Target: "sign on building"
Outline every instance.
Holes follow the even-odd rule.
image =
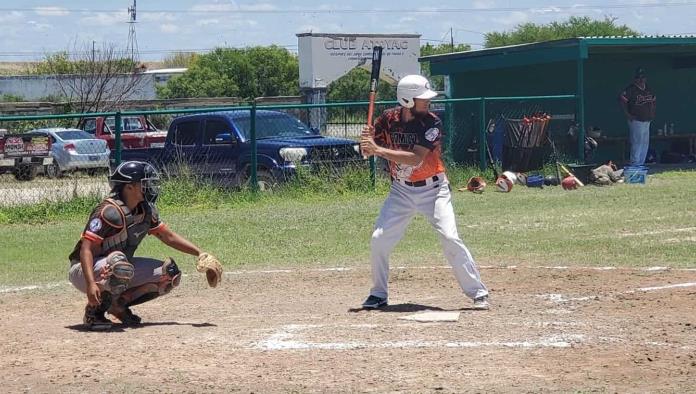
[[[394,35],[378,34],[337,34],[303,33],[298,35],[298,44],[300,76],[300,89],[324,89],[331,83],[347,73],[355,67],[362,66],[369,70],[370,66],[373,47],[378,45],[383,47],[382,69],[381,78],[395,82],[403,76],[410,74],[418,74],[420,69],[418,59],[420,55],[420,35],[414,34],[398,34]]]

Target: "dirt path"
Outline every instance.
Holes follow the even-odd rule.
[[[414,267],[392,270],[390,306],[381,312],[353,311],[367,294],[369,270],[362,268],[329,270],[298,269],[234,272],[226,276],[222,289],[206,290],[202,277],[190,276],[176,292],[135,309],[147,323],[138,329],[118,328],[108,333],[83,332],[79,326],[84,298],[68,286],[0,293],[0,324],[2,331],[0,374],[4,392],[367,392],[544,392],[548,391],[693,392],[696,386],[696,270],[509,268],[484,268],[482,274],[492,291],[493,309],[487,312],[465,310],[471,303],[460,294],[450,270],[443,267]],[[462,311],[457,323],[418,323],[397,319],[423,310],[438,309]]]

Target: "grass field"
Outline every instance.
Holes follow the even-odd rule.
[[[539,189],[517,187],[509,194],[495,192],[490,186],[483,195],[454,191],[454,204],[461,236],[480,264],[493,265],[518,264],[618,266],[662,266],[683,267],[696,265],[694,246],[696,239],[696,209],[693,205],[696,182],[696,172],[669,172],[651,176],[647,185],[619,185],[611,187],[587,187],[574,191],[563,191],[560,187]],[[218,202],[213,206],[198,205],[188,208],[164,204],[161,214],[170,227],[221,258],[228,267],[337,266],[368,265],[369,241],[371,230],[386,192],[383,186],[378,192],[341,195],[297,195],[282,192],[253,201]],[[83,210],[44,222],[28,224],[5,224],[0,227],[0,286],[53,282],[65,278],[67,258],[85,223],[87,213]],[[398,264],[444,264],[436,234],[422,218],[417,217],[394,253],[393,261]],[[153,238],[147,238],[137,254],[158,257],[170,256],[187,261],[191,258],[168,249]],[[453,187],[460,187],[464,177],[455,177]],[[191,264],[181,264],[190,271]]]
[[[81,320],[86,298],[66,282],[67,256],[78,237],[93,200],[77,200],[64,206],[47,205],[13,211],[0,207],[0,309],[4,340],[0,342],[0,379],[5,392],[188,392],[440,392],[694,392],[696,379],[696,273],[693,195],[696,190],[696,172],[672,172],[651,176],[646,186],[587,187],[577,190],[515,188],[507,195],[489,189],[482,195],[454,191],[454,203],[461,235],[479,262],[481,276],[491,293],[491,310],[474,312],[443,259],[437,238],[422,218],[415,219],[393,256],[389,284],[389,305],[374,312],[358,308],[371,286],[368,253],[371,229],[387,190],[383,182],[375,193],[311,183],[262,196],[248,194],[222,195],[215,191],[170,184],[160,203],[165,222],[223,260],[227,270],[220,287],[209,289],[202,275],[193,272],[192,259],[165,249],[155,238],[147,238],[138,254],[159,257],[173,255],[187,274],[172,293],[133,308],[145,323],[134,328],[116,324],[110,332],[85,332]],[[455,321],[419,323],[407,319],[435,312],[455,313]],[[461,186],[467,172],[453,171],[454,187]]]

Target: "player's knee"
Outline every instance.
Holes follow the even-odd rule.
[[[129,263],[125,254],[121,252],[113,252],[106,257],[106,264],[109,266],[110,274],[105,287],[114,295],[118,295],[124,292],[129,286],[130,282],[134,275],[135,269],[133,265]]]
[[[162,266],[162,274],[158,286],[159,295],[163,295],[168,293],[174,288],[179,286],[181,279],[181,272],[173,259],[169,258],[165,260]]]

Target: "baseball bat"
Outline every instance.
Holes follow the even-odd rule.
[[[374,106],[379,81],[379,77],[381,65],[382,53],[383,48],[380,46],[375,46],[373,49],[371,69],[368,106],[367,123],[368,127],[373,125]],[[363,156],[363,158],[367,159],[367,156]]]
[[[489,162],[494,174],[494,180],[496,180],[499,178],[499,174],[492,156],[489,144],[488,144],[487,140],[483,142],[486,146],[487,154]]]

